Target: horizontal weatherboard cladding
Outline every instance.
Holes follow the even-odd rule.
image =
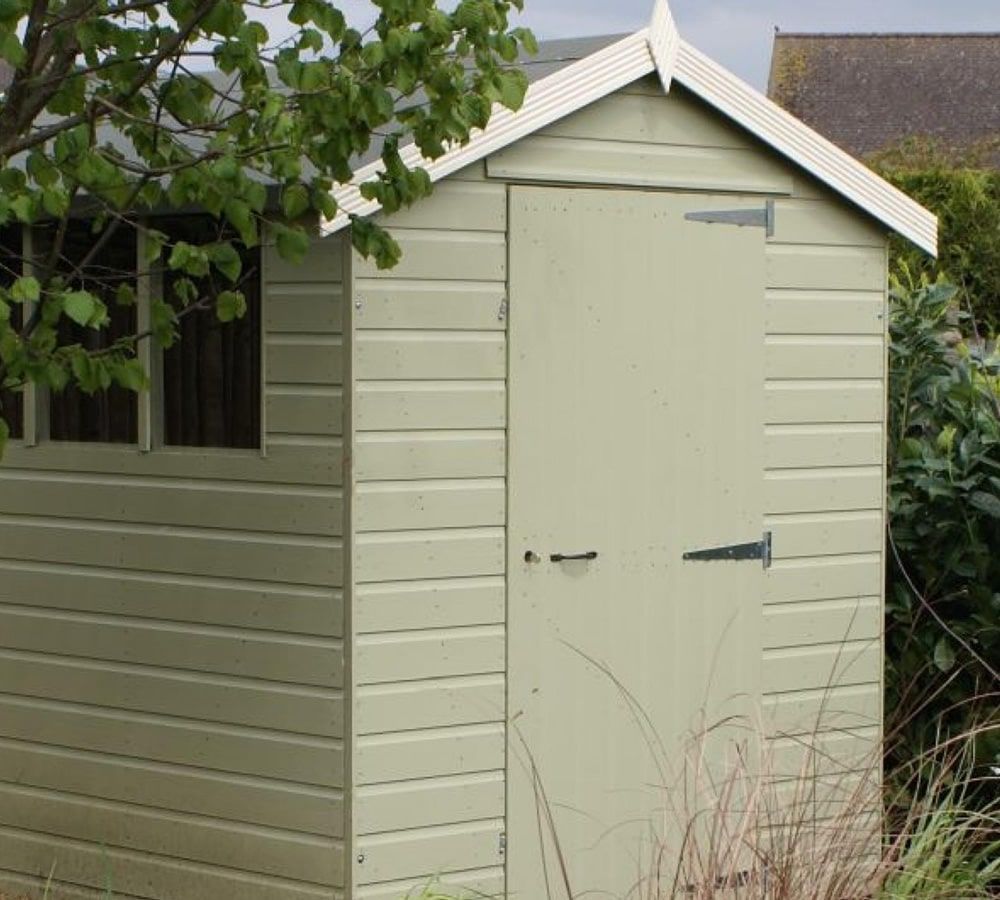
[[[149,900],[237,897],[267,900],[339,896],[345,880],[344,612],[343,391],[343,240],[316,242],[301,267],[285,265],[269,247],[264,260],[265,439],[263,451],[157,450],[142,455],[132,447],[68,446],[11,447],[0,477],[0,892],[35,891],[52,875],[51,897],[95,898],[104,891]]]
[[[771,747],[774,775],[793,771],[806,758],[802,748],[811,745],[810,758],[828,758],[834,771],[872,766],[877,752],[881,723],[884,533],[887,264],[884,233],[808,181],[796,185],[808,199],[779,200],[776,206],[776,232],[767,246],[765,433],[766,448],[765,501],[767,527],[773,532],[775,563],[766,576],[764,629],[765,724],[773,735],[801,735],[798,749],[779,740]],[[852,741],[822,745],[824,732],[838,733],[853,728]]]
[[[384,221],[405,251],[401,266],[383,273],[360,261],[356,262],[353,367],[354,380],[353,593],[352,687],[355,692],[352,749],[354,876],[357,898],[402,895],[433,875],[465,885],[464,872],[503,865],[498,846],[504,812],[505,531],[506,519],[506,187],[464,176],[440,184],[429,200]]]
[[[680,86],[667,97],[651,81],[639,82],[486,159],[486,166],[440,183],[432,199],[384,221],[411,256],[403,267],[383,273],[360,261],[355,272],[353,522],[353,801],[356,897],[398,897],[433,876],[450,883],[503,891],[502,860],[497,854],[503,811],[499,776],[506,766],[505,691],[506,354],[506,326],[505,187],[510,181],[572,184],[762,192],[775,198],[776,232],[767,242],[767,291],[765,301],[765,524],[774,534],[775,561],[765,580],[763,677],[766,728],[776,738],[847,727],[862,729],[850,747],[830,743],[831,751],[856,760],[874,746],[880,714],[886,268],[884,232],[704,107]],[[785,766],[796,762],[778,742],[773,755]]]

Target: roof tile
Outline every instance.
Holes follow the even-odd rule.
[[[949,154],[966,156],[980,152],[987,161],[1000,166],[1000,34],[776,34],[768,94],[771,98],[857,158],[868,158],[909,138],[928,138]]]

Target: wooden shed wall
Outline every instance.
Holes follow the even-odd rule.
[[[354,274],[354,565],[353,652],[355,897],[368,899],[403,897],[414,882],[461,871],[458,880],[491,894],[503,886],[499,840],[504,817],[505,713],[505,571],[506,186],[484,181],[482,165],[439,184],[433,197],[391,219],[392,231],[405,252],[399,267],[384,273],[357,259]]]
[[[880,722],[886,265],[885,236],[868,221],[677,87],[668,98],[650,81],[636,84],[491,157],[480,167],[442,182],[431,199],[386,221],[406,253],[400,268],[384,275],[359,263],[355,336],[357,595],[355,611],[355,770],[356,897],[387,900],[432,877],[491,893],[502,890],[504,727],[505,322],[505,195],[508,182],[590,184],[763,195],[777,198],[777,232],[767,246],[766,525],[774,531],[777,558],[767,580],[764,660],[765,706],[777,768],[796,774],[803,742],[816,726],[825,697],[824,740],[848,766],[873,749]],[[728,377],[719,360],[708,377]]]
[[[125,896],[156,900],[278,900],[340,896],[344,873],[343,619],[342,386],[343,238],[317,243],[302,267],[289,266],[268,250],[264,262],[266,459],[256,452],[161,450],[141,455],[135,448],[86,445],[11,446],[0,468],[0,894],[39,894],[51,874],[55,897]]]

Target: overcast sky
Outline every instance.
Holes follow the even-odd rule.
[[[684,38],[758,87],[765,87],[774,28],[790,31],[1000,31],[1000,0],[672,0],[673,13]],[[653,0],[526,0],[524,20],[540,38],[576,36],[631,31],[647,23]]]

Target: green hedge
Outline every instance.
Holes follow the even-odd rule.
[[[894,239],[893,256],[895,272],[905,277],[927,275],[934,281],[940,275],[958,287],[958,303],[973,316],[968,325],[974,330],[990,334],[1000,333],[1000,171],[980,166],[974,156],[956,162],[927,142],[912,141],[875,159],[872,164],[884,177],[939,216],[941,226],[940,259],[935,261],[903,239]]]

